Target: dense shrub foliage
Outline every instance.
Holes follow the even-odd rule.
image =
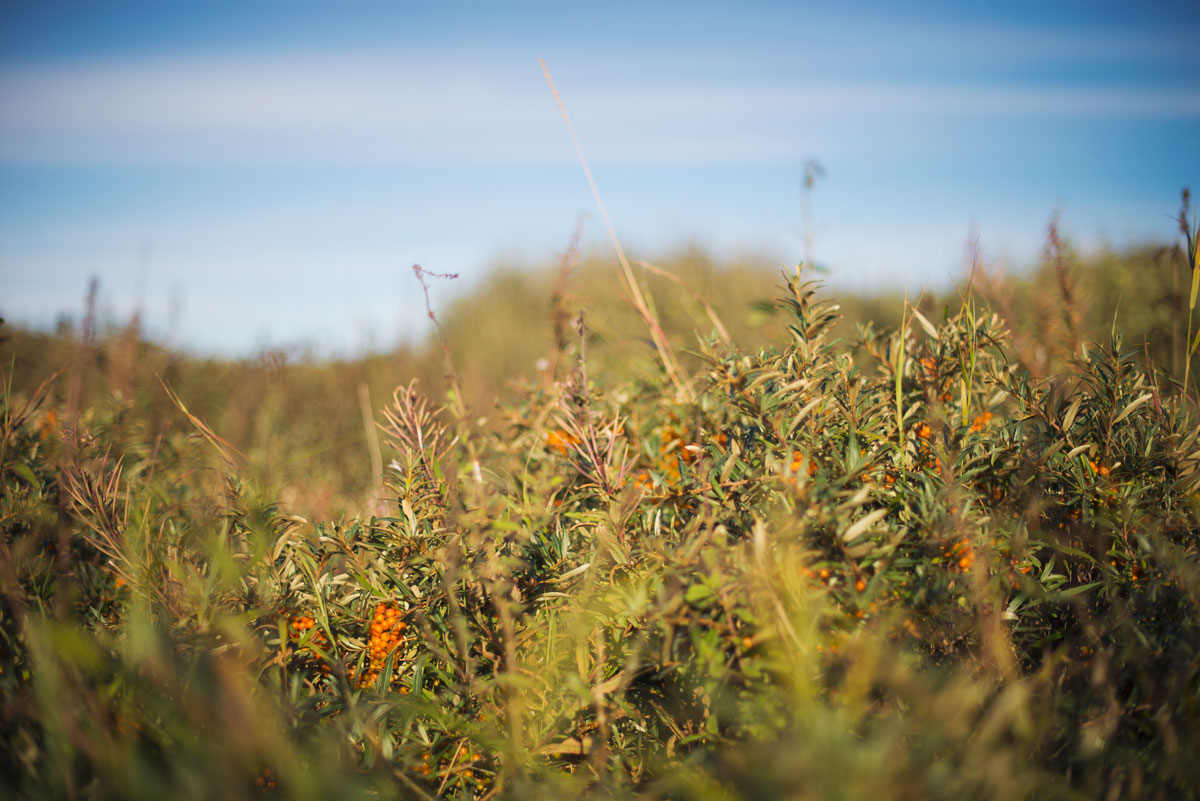
[[[9,797],[152,798],[272,797],[565,798],[587,793],[648,798],[1017,798],[1172,797],[1200,783],[1200,574],[1196,548],[1200,431],[1194,403],[1117,337],[1078,349],[1068,371],[1034,378],[1013,358],[1004,321],[968,297],[934,320],[909,307],[897,332],[864,328],[851,348],[832,338],[837,313],[797,271],[786,276],[780,342],[745,352],[717,333],[696,347],[696,369],[673,385],[653,362],[589,371],[587,318],[575,319],[573,366],[564,380],[531,385],[495,424],[471,415],[453,390],[442,408],[415,384],[402,385],[378,418],[389,445],[387,515],[319,522],[291,516],[238,470],[241,456],[176,398],[193,429],[151,437],[129,401],[96,404],[71,422],[39,393],[4,396],[0,649],[0,777]]]

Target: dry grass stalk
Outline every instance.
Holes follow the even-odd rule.
[[[621,268],[621,278],[633,304],[649,331],[665,371],[681,397],[690,400],[694,399],[694,393],[679,367],[670,344],[657,319],[649,308],[616,233],[564,103],[554,83],[545,60],[538,58],[541,69],[565,123],[571,140],[607,230],[613,248]]]
[[[73,428],[77,426],[82,400],[85,368],[94,344],[98,287],[98,279],[94,277],[90,281],[85,307],[85,315],[74,361],[72,365],[68,388],[66,423]],[[65,443],[66,454],[69,458],[72,454],[73,443],[68,439]]]
[[[606,494],[615,495],[622,488],[635,461],[628,453],[628,443],[624,436],[624,421],[616,414],[610,418],[593,408],[586,361],[586,326],[582,311],[575,322],[580,339],[580,349],[578,365],[563,389],[561,397],[562,413],[556,416],[556,422],[567,434],[567,442],[571,444],[572,460],[576,470],[588,481],[593,483]]]

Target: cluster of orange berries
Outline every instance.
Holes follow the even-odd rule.
[[[289,617],[289,632],[294,639],[301,639],[307,631],[314,629],[316,624],[315,619],[309,616],[301,615],[293,615]],[[314,642],[321,643],[324,639],[324,635],[318,631],[313,636]]]
[[[985,411],[974,418],[970,427],[971,432],[981,432],[991,421],[994,415],[989,411]],[[918,438],[923,440],[928,441],[932,438],[932,427],[926,422],[921,422],[916,426],[915,433]]]
[[[578,446],[580,442],[579,438],[564,429],[557,429],[549,432],[547,436],[547,444],[549,448],[557,452],[562,456],[566,456],[568,452]]]
[[[976,416],[973,421],[970,430],[973,432],[981,432],[992,419],[993,415],[990,411],[986,411],[981,414]]]
[[[828,585],[833,576],[833,572],[827,567],[823,567],[818,570],[814,570],[807,567],[801,567],[799,571],[802,576],[809,580],[809,587],[816,588],[818,578],[821,585]]]
[[[824,585],[830,585],[838,580],[836,574],[838,568],[822,567],[817,570],[813,570],[808,568],[801,568],[801,574],[810,579],[819,579],[820,583]],[[861,593],[865,591],[867,586],[866,578],[860,577],[854,582],[854,587],[857,592]]]
[[[388,657],[401,642],[403,631],[407,628],[407,624],[401,620],[401,610],[396,604],[384,603],[376,607],[369,629],[368,652],[368,664],[357,680],[360,687],[365,687],[374,683],[380,675]]]
[[[288,631],[291,639],[297,641],[303,640],[308,632],[313,631],[309,638],[309,644],[302,647],[302,651],[318,664],[321,675],[328,675],[330,671],[329,666],[313,648],[325,649],[328,645],[328,641],[322,632],[315,630],[316,622],[311,616],[303,615],[291,615],[288,621]]]
[[[925,380],[931,384],[936,381],[938,372],[936,360],[931,356],[920,358],[920,363],[923,369]],[[949,390],[950,384],[950,380],[946,380],[942,384],[940,388],[939,400],[944,403],[949,402],[954,397]]]
[[[476,779],[474,769],[470,766],[483,760],[483,754],[477,751],[472,751],[467,742],[462,742],[455,751],[452,760],[444,756],[438,760],[437,769],[438,774],[458,766],[464,766],[455,772],[455,777],[458,782],[471,781]],[[420,765],[416,769],[421,776],[429,777],[435,772],[431,753],[427,751],[422,754]]]
[[[1081,510],[1078,508],[1074,508],[1065,513],[1062,519],[1058,524],[1058,528],[1061,529],[1065,528],[1068,523],[1078,522],[1081,517]]]
[[[52,408],[46,411],[37,428],[37,435],[40,440],[45,440],[57,432],[58,428],[58,420],[56,411]]]
[[[941,470],[942,465],[940,457],[934,456],[932,446],[933,429],[928,422],[919,422],[915,428],[914,432],[919,441],[918,444],[918,455],[928,466],[932,467],[936,470]]]
[[[817,472],[817,463],[798,450],[794,450],[792,454],[792,458],[790,466],[790,472],[794,474],[799,473],[803,466],[807,475],[811,477]]]
[[[669,425],[662,429],[662,443],[659,449],[658,469],[665,477],[668,484],[678,484],[682,480],[683,464],[691,464],[704,452],[704,448],[696,443],[688,443],[683,428],[675,425]],[[636,487],[646,490],[653,488],[653,480],[648,469],[643,469],[635,473],[633,479]],[[728,444],[727,434],[719,433],[714,439],[717,445],[723,448]]]
[[[853,615],[856,619],[861,620],[865,617],[867,613],[874,613],[878,611],[878,604],[874,601],[870,601],[866,610],[860,608],[854,611]],[[859,577],[855,582],[855,590],[859,593],[863,593],[867,588],[867,582],[865,578]]]
[[[678,483],[682,478],[682,465],[691,463],[703,452],[703,448],[698,444],[686,442],[685,432],[682,428],[669,425],[662,430],[662,444],[659,451],[660,457],[660,467],[665,474],[669,483]]]
[[[1131,581],[1135,583],[1139,581],[1139,567],[1137,562],[1134,560],[1131,564],[1131,573],[1130,577]],[[1120,564],[1115,560],[1111,560],[1110,563],[1113,568],[1119,570],[1121,569]]]
[[[1014,589],[1019,589],[1021,583],[1017,575],[1017,571],[1022,575],[1027,575],[1032,571],[1033,567],[1030,563],[1021,563],[1016,557],[1010,557],[1010,562],[1012,569],[1007,572],[1006,576],[1010,586]]]
[[[1097,500],[1097,505],[1102,506],[1110,506],[1116,502],[1118,495],[1118,489],[1114,486],[1108,486],[1099,493]],[[1109,466],[1089,460],[1089,465],[1096,476],[1100,479],[1108,479],[1111,475],[1111,469]]]
[[[951,547],[947,549],[943,552],[943,556],[952,560],[959,570],[965,572],[969,570],[973,567],[975,560],[975,554],[970,542],[967,538],[962,538],[954,543]]]
[[[258,772],[255,778],[255,783],[261,792],[268,792],[276,789],[277,783],[274,775],[270,768],[264,768]]]

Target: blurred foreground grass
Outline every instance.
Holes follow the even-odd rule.
[[[531,274],[503,273],[441,315],[457,378],[448,385],[440,345],[331,365],[269,353],[242,364],[183,359],[140,340],[134,328],[89,338],[9,332],[0,438],[0,783],[9,798],[565,798],[1020,798],[1177,797],[1200,782],[1200,573],[1196,550],[1200,438],[1194,391],[1182,387],[1195,243],[1082,258],[1053,242],[1039,271],[1017,279],[979,273],[946,298],[846,300],[838,314],[802,272],[716,266],[693,250],[644,275],[684,374],[675,386],[601,262]]]

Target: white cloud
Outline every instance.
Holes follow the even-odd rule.
[[[156,163],[425,162],[504,163],[569,161],[573,158],[549,96],[531,60],[524,71],[508,56],[489,69],[483,59],[463,64],[445,56],[377,54],[297,53],[256,56],[161,57],[13,68],[0,76],[0,160],[9,163]],[[873,82],[749,84],[672,81],[623,85],[592,79],[561,88],[592,158],[631,162],[741,162],[793,157],[802,152],[906,146],[904,141],[882,134],[878,121],[1019,116],[1200,117],[1200,90],[1114,86],[961,85]]]

